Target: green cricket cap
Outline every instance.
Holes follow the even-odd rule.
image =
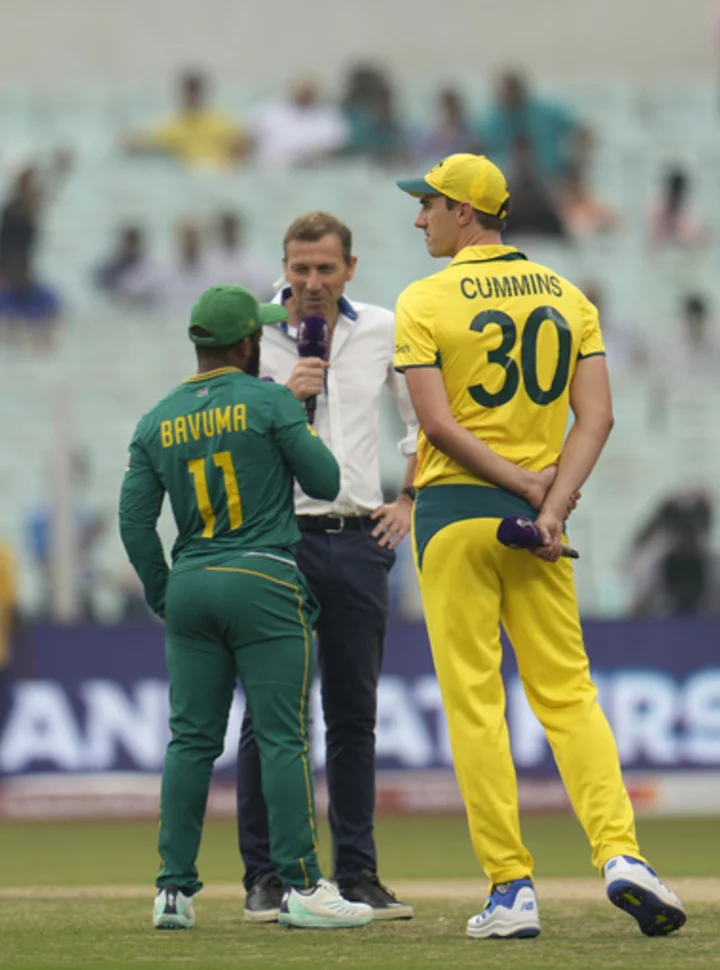
[[[271,303],[259,303],[247,289],[238,285],[217,285],[206,290],[192,307],[189,328],[189,337],[196,345],[220,347],[229,346],[259,330],[264,325],[278,323],[287,319],[288,313],[283,305]],[[193,328],[202,328],[208,335],[199,335],[193,332]]]

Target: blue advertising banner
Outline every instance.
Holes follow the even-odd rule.
[[[0,742],[0,774],[7,776],[45,773],[160,772],[167,736],[168,691],[164,665],[162,627],[151,625],[115,627],[37,627],[32,631],[37,675],[8,685]],[[713,618],[587,622],[585,626],[587,645],[602,704],[614,728],[624,768],[634,770],[720,770],[720,620]],[[424,627],[420,622],[392,625],[388,635],[385,665],[380,686],[377,737],[378,769],[392,771],[446,769],[452,765],[447,730]],[[518,771],[529,776],[547,777],[556,773],[542,730],[527,704],[508,648],[505,663],[509,722]],[[239,689],[228,727],[226,750],[217,766],[218,778],[231,777],[242,709],[242,696]],[[314,761],[320,769],[324,761],[322,730],[314,730]],[[318,690],[314,691],[313,723],[322,720]]]

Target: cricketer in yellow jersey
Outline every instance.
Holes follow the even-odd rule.
[[[598,703],[583,642],[570,561],[560,557],[564,521],[576,493],[592,470],[612,427],[612,405],[597,310],[573,284],[501,242],[501,233],[510,203],[504,174],[484,156],[461,154],[447,157],[422,178],[398,181],[400,188],[421,200],[415,226],[423,230],[430,255],[452,258],[446,269],[410,285],[399,297],[396,310],[396,368],[404,372],[420,426],[413,537],[426,621],[449,727],[455,769],[466,806],[474,849],[492,885],[484,910],[468,922],[469,937],[537,937],[541,928],[532,877],[533,859],[521,840],[516,779],[505,716],[505,694],[501,674],[500,621],[511,639],[530,706],[543,725],[574,809],[591,843],[593,864],[604,874],[611,902],[634,915],[645,935],[664,935],[682,926],[686,918],[680,902],[647,865],[637,846],[632,806],[624,786],[614,736]],[[495,539],[500,518],[515,514],[535,518],[546,544],[535,554],[508,549]],[[563,443],[570,407],[576,420]],[[538,496],[538,472],[547,470]]]

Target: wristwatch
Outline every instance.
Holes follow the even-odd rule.
[[[416,489],[411,486],[402,489],[400,494],[405,495],[409,497],[411,501],[414,501],[416,497]]]

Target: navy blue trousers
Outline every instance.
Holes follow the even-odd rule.
[[[330,534],[322,532],[304,532],[296,551],[296,559],[321,607],[316,633],[327,748],[326,776],[329,798],[329,819],[333,840],[333,874],[342,890],[356,884],[363,870],[378,871],[374,838],[376,701],[389,609],[388,573],[395,560],[395,553],[381,548],[369,533],[373,526],[368,523],[361,530]],[[262,794],[260,760],[249,715],[246,711],[239,747],[237,778],[238,836],[245,869],[244,884],[249,890],[259,878],[277,869],[270,858],[267,808]]]

